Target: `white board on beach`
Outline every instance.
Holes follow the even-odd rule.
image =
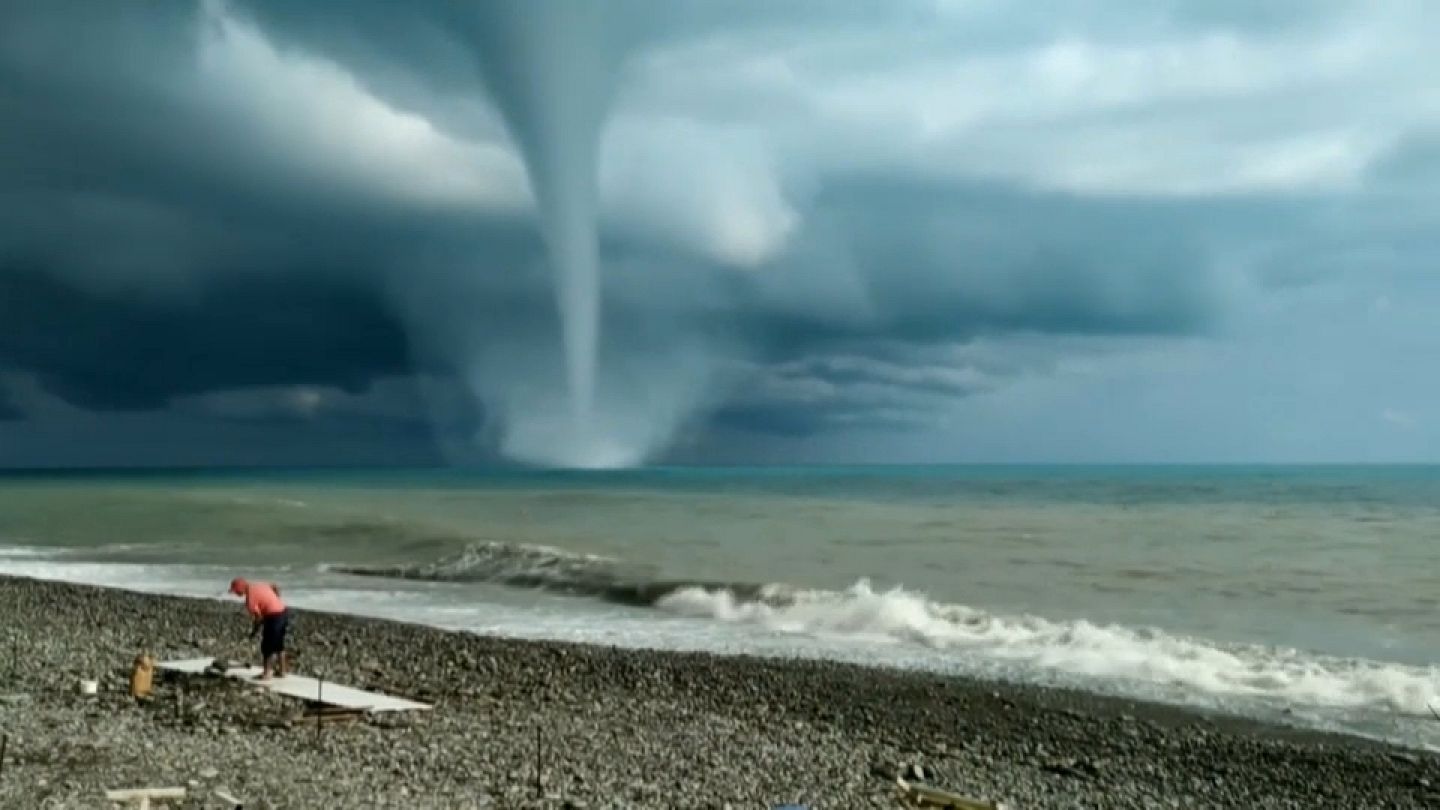
[[[228,669],[223,676],[244,682],[255,687],[296,698],[370,712],[429,710],[431,706],[423,703],[359,689],[328,681],[322,682],[312,677],[292,674],[263,681],[257,680],[262,670],[259,666],[251,666]],[[156,669],[194,675],[205,674],[212,663],[213,658],[198,658],[156,663]]]

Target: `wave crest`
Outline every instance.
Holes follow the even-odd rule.
[[[668,595],[686,589],[714,589],[751,599],[765,598],[774,588],[746,583],[706,582],[694,580],[669,580],[658,577],[653,569],[598,555],[576,553],[545,546],[491,542],[469,544],[460,552],[429,563],[382,566],[332,565],[327,570],[351,575],[442,582],[466,582],[487,583],[598,598],[614,603],[642,607],[652,606]]]
[[[790,592],[784,600],[747,600],[727,590],[699,587],[677,589],[656,602],[658,608],[687,616],[756,625],[771,631],[899,643],[914,643],[973,659],[1014,664],[1094,678],[1147,683],[1174,690],[1223,696],[1273,699],[1289,703],[1344,708],[1378,708],[1415,716],[1428,716],[1430,704],[1440,704],[1440,668],[1324,656],[1257,645],[1234,645],[1171,634],[1158,629],[1096,624],[1084,619],[1057,621],[1026,615],[1000,615],[961,605],[938,603],[899,587],[881,591],[863,580],[842,591],[811,590]]]

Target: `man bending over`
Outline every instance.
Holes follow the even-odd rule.
[[[251,583],[242,578],[235,578],[230,585],[230,593],[245,598],[245,606],[253,622],[250,638],[261,633],[260,648],[263,662],[260,680],[267,681],[272,677],[272,672],[282,677],[286,675],[288,667],[288,657],[285,651],[285,640],[289,617],[287,609],[274,585],[261,582]]]

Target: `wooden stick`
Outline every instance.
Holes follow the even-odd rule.
[[[1429,708],[1430,712],[1435,716],[1437,720],[1440,720],[1440,711],[1438,711],[1432,706],[1427,704],[1427,708]]]
[[[536,738],[537,742],[536,753],[535,785],[537,798],[543,797],[542,778],[541,774],[543,765],[542,760],[542,730],[538,722],[536,725]]]
[[[8,746],[8,734],[0,735],[0,774],[3,774],[5,757]]]
[[[317,703],[323,706],[323,675],[317,672]],[[316,736],[318,741],[321,735],[323,728],[322,713],[317,712],[316,717]]]

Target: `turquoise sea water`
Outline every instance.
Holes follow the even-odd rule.
[[[1440,701],[1440,467],[997,467],[683,468],[603,473],[429,470],[198,471],[15,473],[0,476],[0,571],[215,597],[234,573],[278,578],[297,604],[512,635],[784,655],[813,655],[1076,686],[1340,728],[1428,746],[1440,745],[1440,727],[1426,707]]]

